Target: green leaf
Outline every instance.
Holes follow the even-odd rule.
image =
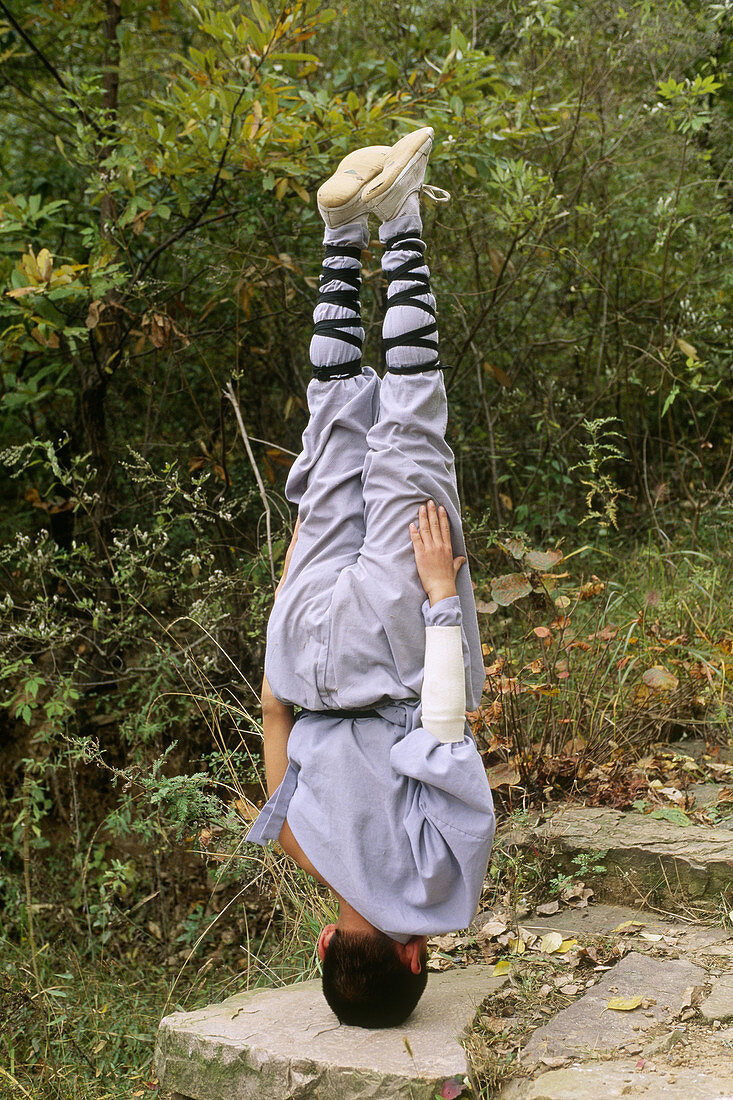
[[[692,824],[691,819],[681,810],[675,807],[662,807],[652,812],[649,816],[652,818],[664,820],[680,826],[687,826]]]
[[[676,399],[680,392],[678,384],[674,383],[671,390],[666,399],[663,406],[661,415],[664,416]]]

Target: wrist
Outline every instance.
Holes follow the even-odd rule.
[[[441,600],[448,598],[455,597],[457,593],[455,584],[444,584],[437,585],[426,592],[431,607]]]

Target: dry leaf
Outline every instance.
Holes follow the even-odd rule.
[[[559,911],[559,902],[556,900],[551,902],[546,903],[536,906],[535,912],[539,915],[551,915]]]
[[[524,560],[526,565],[533,569],[540,570],[546,570],[552,568],[563,559],[563,554],[561,550],[554,549],[545,552],[541,551],[529,551],[525,556]]]
[[[696,348],[682,338],[677,337],[676,340],[678,346],[685,356],[693,361],[697,361],[699,357]]]
[[[620,996],[611,998],[607,1004],[606,1008],[616,1011],[630,1011],[642,1005],[643,998],[640,994],[635,996],[625,998]]]
[[[494,602],[501,606],[508,606],[518,599],[531,593],[532,587],[528,579],[521,574],[510,574],[495,578],[491,582],[491,594]]]
[[[611,934],[616,933],[622,935],[631,934],[635,934],[637,930],[644,927],[644,922],[633,920],[627,920],[611,930]]]
[[[647,687],[658,690],[672,691],[676,689],[678,685],[678,680],[675,676],[662,666],[655,666],[645,671],[642,677],[644,683]]]
[[[492,974],[495,976],[499,976],[508,973],[511,968],[511,961],[504,959],[497,962],[493,969]]]
[[[544,953],[554,953],[558,951],[563,942],[563,938],[561,934],[557,932],[549,932],[542,937],[540,941],[540,950]]]
[[[492,920],[485,923],[477,934],[477,941],[492,939],[504,933],[507,928],[506,922],[499,920]]]

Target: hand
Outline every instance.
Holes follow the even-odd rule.
[[[437,510],[435,503],[431,500],[419,508],[419,528],[414,522],[410,524],[410,533],[419,577],[423,587],[432,605],[445,598],[456,595],[455,579],[459,570],[466,560],[463,556],[453,557],[449,520],[446,510],[442,505]]]

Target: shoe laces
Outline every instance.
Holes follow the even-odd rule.
[[[450,192],[441,188],[430,185],[423,185],[420,191],[436,202],[447,202],[450,200],[451,196]]]

